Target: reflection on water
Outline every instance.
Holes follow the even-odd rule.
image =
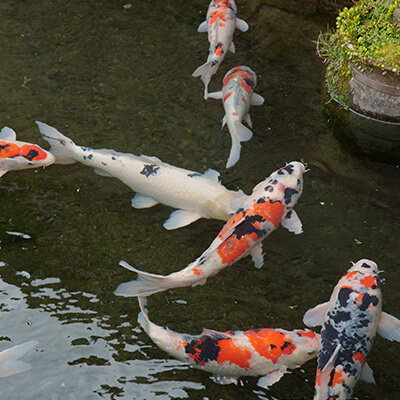
[[[304,175],[304,192],[296,207],[305,232],[296,236],[280,227],[264,241],[265,265],[257,271],[248,256],[209,280],[204,286],[172,290],[149,298],[149,310],[155,323],[182,333],[199,334],[204,327],[221,331],[268,327],[290,329],[303,328],[302,319],[305,310],[328,300],[333,287],[354,260],[372,258],[384,272],[384,311],[400,317],[398,252],[400,180],[398,167],[346,155],[333,138],[322,113],[321,96],[324,66],[315,54],[315,40],[326,25],[312,6],[305,9],[311,14],[302,16],[303,2],[283,2],[275,8],[260,0],[238,0],[238,15],[250,24],[249,32],[235,32],[236,53],[228,56],[210,83],[210,91],[217,91],[227,70],[236,65],[248,65],[258,74],[257,90],[267,101],[251,110],[255,136],[245,146],[238,164],[226,171],[224,167],[230,148],[230,135],[221,129],[221,106],[203,99],[203,82],[190,76],[208,50],[207,38],[196,31],[209,5],[202,0],[187,1],[137,0],[127,9],[121,0],[53,1],[18,2],[5,0],[1,2],[0,52],[1,60],[0,127],[7,125],[18,131],[19,139],[46,147],[33,121],[46,121],[82,145],[155,156],[173,165],[201,172],[213,167],[220,172],[224,186],[246,192],[287,161],[303,160],[311,170]],[[122,259],[139,269],[164,275],[181,269],[198,257],[209,245],[223,225],[221,221],[203,220],[169,233],[161,226],[173,209],[159,205],[142,211],[131,208],[132,191],[118,180],[101,177],[81,165],[52,165],[45,169],[10,172],[0,178],[0,350],[34,339],[40,344],[22,359],[33,366],[29,371],[0,380],[0,398],[10,400],[33,399],[225,399],[263,399],[296,400],[312,398],[316,364],[313,360],[286,376],[269,390],[257,388],[257,379],[243,379],[239,385],[217,386],[206,373],[191,369],[158,349],[137,325],[138,304],[135,299],[118,298],[112,294],[118,285],[135,277],[117,264]],[[377,337],[368,359],[378,385],[359,382],[354,395],[360,400],[394,400],[399,390],[400,372],[399,345]]]

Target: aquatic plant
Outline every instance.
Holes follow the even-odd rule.
[[[348,82],[351,77],[350,64],[354,63],[358,68],[364,69],[374,66],[382,70],[382,74],[386,74],[390,71],[398,75],[400,70],[400,23],[399,19],[400,7],[400,0],[359,0],[350,8],[344,8],[339,14],[336,20],[336,29],[319,35],[317,43],[317,52],[327,64],[327,84],[330,94],[343,104],[348,106],[349,100],[349,89]]]

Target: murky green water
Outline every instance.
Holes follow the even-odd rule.
[[[244,0],[238,3],[238,15],[251,25],[247,33],[235,32],[236,54],[229,54],[211,82],[210,91],[219,90],[224,73],[235,65],[246,64],[259,74],[257,90],[266,100],[263,106],[251,108],[254,138],[243,145],[240,162],[228,171],[224,168],[231,144],[228,131],[219,129],[224,112],[219,101],[202,99],[203,84],[190,74],[206,60],[208,48],[207,36],[196,32],[205,15],[209,1],[133,1],[128,9],[123,1],[2,1],[0,5],[0,50],[1,60],[0,125],[14,128],[20,140],[37,143],[47,148],[33,121],[39,120],[54,126],[81,145],[156,156],[169,163],[201,172],[211,167],[220,171],[224,185],[250,193],[253,186],[288,161],[302,159],[311,169],[305,176],[305,190],[296,208],[305,232],[298,237],[280,228],[265,240],[265,266],[257,271],[248,257],[222,272],[202,287],[178,289],[149,297],[150,319],[180,332],[199,333],[203,327],[220,330],[262,327],[303,328],[302,317],[307,309],[327,300],[336,282],[354,260],[369,258],[377,262],[386,281],[383,287],[384,310],[400,318],[399,288],[400,168],[353,157],[344,151],[329,132],[321,107],[321,89],[325,67],[315,54],[315,39],[327,23],[317,14],[303,16],[295,11],[296,2],[282,4],[281,8],[269,7],[260,1]],[[181,269],[204,252],[222,226],[222,221],[203,220],[180,230],[168,232],[161,226],[172,210],[163,206],[138,211],[129,207],[133,192],[117,180],[100,177],[84,165],[53,166],[49,168],[8,173],[0,179],[0,327],[0,350],[33,339],[40,341],[37,349],[23,357],[33,368],[25,373],[0,380],[0,399],[280,399],[312,399],[316,360],[286,376],[269,390],[257,388],[255,379],[245,379],[240,386],[218,386],[205,373],[191,369],[160,351],[136,324],[138,309],[137,300],[114,297],[113,291],[119,284],[135,277],[117,264],[121,259],[147,271],[164,274]],[[378,385],[359,382],[354,397],[361,400],[397,399],[400,391],[400,345],[378,337],[368,359]],[[30,236],[25,238],[7,232],[20,232]]]

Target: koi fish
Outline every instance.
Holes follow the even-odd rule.
[[[71,140],[49,125],[36,121],[43,137],[51,146],[50,151],[55,155],[57,164],[69,164],[77,162],[95,168],[96,174],[117,178],[137,192],[132,200],[132,208],[148,208],[160,203],[178,209],[170,215],[164,226],[168,230],[178,228],[189,224],[201,218],[212,218],[228,220],[233,209],[231,204],[233,199],[244,195],[242,191],[232,191],[225,188],[219,181],[219,173],[211,169],[202,174],[173,166],[163,162],[157,158],[143,155],[137,156],[127,153],[121,153],[107,149],[94,149],[78,146]]]
[[[120,265],[138,274],[138,279],[119,285],[114,294],[127,297],[138,296],[146,296],[175,287],[195,286],[204,283],[208,277],[215,276],[218,272],[234,263],[250,253],[256,267],[260,269],[263,264],[262,247],[262,241],[281,224],[290,231],[298,234],[302,232],[302,225],[293,208],[302,193],[303,181],[302,175],[305,170],[304,164],[298,162],[291,162],[284,167],[276,171],[254,188],[251,195],[236,199],[232,203],[237,210],[222,229],[206,251],[196,260],[180,271],[164,276],[143,272],[121,260]]]
[[[206,329],[199,335],[182,334],[157,325],[150,321],[145,306],[145,298],[138,297],[141,311],[138,316],[138,322],[154,343],[163,350],[179,360],[193,367],[213,374],[213,381],[222,384],[236,383],[238,378],[246,376],[261,377],[258,381],[258,385],[265,388],[279,381],[284,374],[290,372],[288,369],[293,369],[300,366],[317,355],[319,343],[319,335],[307,329],[289,331],[282,329],[271,329],[265,328],[242,331],[234,331],[220,332]]]
[[[264,101],[263,97],[253,92],[256,85],[257,79],[256,74],[248,66],[239,66],[228,71],[224,78],[222,91],[209,93],[208,97],[222,100],[225,111],[222,127],[227,123],[232,140],[232,145],[227,163],[226,168],[233,166],[240,158],[241,142],[250,140],[253,134],[251,130],[246,127],[242,124],[243,118],[251,128],[252,124],[249,112],[250,105],[261,105]]]
[[[14,130],[8,127],[4,127],[0,132],[0,177],[6,173],[6,172],[31,168],[35,168],[52,164],[55,160],[54,156],[50,153],[37,145],[19,141],[16,140],[16,134]]]
[[[206,63],[196,69],[192,76],[196,77],[200,76],[205,86],[204,98],[207,99],[208,87],[212,75],[216,73],[219,66],[222,62],[228,49],[234,53],[235,49],[232,39],[235,27],[245,33],[249,28],[246,22],[236,17],[237,8],[234,0],[212,0],[208,8],[206,20],[198,27],[198,32],[208,32],[208,40],[210,44],[208,58]]]
[[[6,377],[20,373],[28,370],[32,367],[30,364],[23,362],[18,359],[36,347],[38,343],[37,341],[29,341],[22,344],[7,349],[0,352],[0,377]]]
[[[307,327],[322,325],[321,334],[321,346],[318,353],[318,364],[316,378],[314,400],[342,400],[349,399],[356,384],[360,378],[371,383],[375,383],[372,371],[366,361],[367,354],[372,346],[376,332],[386,339],[400,341],[400,320],[382,311],[382,299],[376,263],[366,259],[362,259],[352,266],[340,280],[334,289],[329,301],[307,311],[304,316],[303,321]]]

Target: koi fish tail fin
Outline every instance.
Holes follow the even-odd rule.
[[[170,277],[148,273],[137,269],[131,266],[127,263],[123,261],[120,261],[120,265],[129,270],[134,272],[138,274],[138,279],[127,282],[120,284],[114,292],[114,294],[119,296],[130,297],[149,296],[155,293],[163,291],[175,286],[171,282]]]
[[[20,373],[29,370],[31,367],[31,365],[22,361],[17,360],[28,352],[34,349],[38,343],[37,341],[29,341],[24,343],[3,351],[0,354],[0,377],[5,377]]]
[[[146,297],[140,296],[138,298],[139,306],[141,311],[138,315],[138,323],[147,334],[150,330],[151,321],[150,321],[148,316],[148,312],[146,308]]]
[[[251,139],[253,134],[251,130],[238,121],[234,121],[233,127],[228,124],[232,139],[232,144],[229,157],[227,163],[226,168],[229,168],[236,164],[240,158],[241,144],[242,141],[247,141]]]
[[[193,72],[192,76],[195,77],[201,76],[201,80],[202,80],[205,86],[204,94],[204,98],[207,99],[208,97],[208,85],[211,79],[211,77],[216,71],[216,70],[213,66],[213,62],[211,61],[207,61],[207,62],[199,67]]]
[[[46,124],[39,121],[35,121],[44,139],[51,145],[50,152],[55,156],[56,160],[56,164],[71,164],[77,161],[71,156],[76,146],[73,141],[62,134],[56,129]]]

